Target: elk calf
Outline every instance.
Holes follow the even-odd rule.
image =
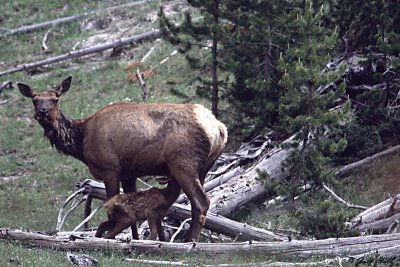
[[[170,179],[167,187],[162,189],[154,188],[142,192],[122,194],[117,195],[106,201],[103,207],[107,209],[108,220],[100,224],[95,235],[97,237],[102,237],[105,231],[109,231],[103,236],[108,239],[112,239],[123,230],[135,224],[139,220],[148,220],[152,240],[156,240],[157,234],[161,241],[165,241],[165,237],[161,222],[170,207],[177,198],[179,196],[180,190],[179,184],[174,179]]]

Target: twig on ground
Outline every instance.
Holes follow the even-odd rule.
[[[125,258],[125,260],[129,262],[133,262],[142,264],[157,265],[157,266],[160,265],[177,266],[189,266],[189,265],[181,261],[167,261],[149,260],[135,259],[129,258]]]
[[[43,49],[45,53],[47,53],[51,52],[51,49],[50,51],[46,43],[48,39],[49,34],[51,31],[51,29],[49,29],[44,36],[43,40],[42,41],[42,49]]]
[[[64,209],[68,203],[78,195],[82,193],[84,190],[84,188],[80,188],[80,189],[69,196],[60,209],[58,215],[56,226],[56,230],[58,233],[61,229],[62,225],[66,218],[66,216],[63,217]]]
[[[186,223],[192,219],[190,218],[186,219],[181,223],[181,224],[177,230],[173,235],[170,240],[170,243],[174,243],[173,242],[178,234],[180,233]]]
[[[59,225],[57,225],[57,228],[59,228],[55,230],[60,231],[67,217],[82,203],[86,200],[86,196],[82,198],[76,203],[74,203],[70,209],[70,211],[69,209],[61,220]]]
[[[0,95],[1,93],[4,89],[9,88],[9,89],[13,88],[12,83],[12,81],[5,81],[1,83],[0,88]]]

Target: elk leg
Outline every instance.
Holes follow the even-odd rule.
[[[210,202],[203,190],[199,177],[195,171],[188,172],[188,170],[171,168],[172,173],[176,178],[183,191],[188,197],[190,201],[191,205],[192,213],[192,222],[190,227],[189,232],[185,239],[185,242],[198,241],[202,227],[203,227],[205,222],[206,214],[208,210]]]
[[[101,238],[103,236],[104,232],[105,232],[110,229],[114,226],[115,222],[108,220],[109,221],[105,221],[100,224],[96,232],[95,237]]]
[[[124,177],[121,181],[124,192],[125,193],[136,192],[136,178],[131,178],[133,177],[128,178]],[[138,234],[138,232],[136,222],[135,223],[131,225],[132,237],[132,239],[136,239],[137,240],[139,239]]]
[[[116,235],[120,233],[125,229],[132,225],[132,221],[135,225],[136,223],[136,218],[131,218],[129,217],[125,214],[114,214],[115,218],[115,224],[113,228],[109,230],[107,234],[104,235],[104,238],[110,239],[115,238]]]
[[[148,222],[150,230],[150,239],[152,240],[156,240],[157,236],[157,232],[156,219],[154,215],[149,214],[147,215],[146,215]]]
[[[88,196],[85,202],[84,213],[84,219],[85,219],[90,215],[91,211],[92,197],[88,195]],[[87,222],[84,224],[84,228],[87,229],[89,228],[89,222]]]
[[[157,234],[158,232],[159,240],[161,241],[165,241],[165,235],[164,230],[161,223],[162,219],[158,219],[156,222]]]
[[[187,195],[190,201],[192,210],[192,222],[190,227],[189,232],[185,239],[185,242],[199,241],[201,230],[205,223],[207,213],[210,202],[205,193],[201,187],[196,187],[195,191],[190,195],[183,190]]]

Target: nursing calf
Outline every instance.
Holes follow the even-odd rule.
[[[138,220],[148,220],[151,235],[150,236],[152,240],[156,240],[157,233],[160,241],[165,241],[165,235],[161,223],[167,212],[170,207],[180,194],[180,188],[175,180],[171,179],[166,188],[160,189],[154,187],[146,191],[134,193],[120,194],[113,197],[102,206],[107,209],[108,220],[100,224],[95,235],[97,237],[102,237],[105,232],[108,231],[104,236],[104,238],[112,239],[123,230],[132,225],[135,225]]]

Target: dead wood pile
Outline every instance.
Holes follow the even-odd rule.
[[[308,259],[315,254],[325,258],[336,257],[350,262],[367,260],[370,257],[386,259],[398,258],[400,254],[400,234],[371,235],[367,236],[348,238],[332,238],[323,240],[303,241],[296,240],[284,242],[258,242],[212,243],[174,243],[144,240],[135,240],[128,243],[115,240],[108,240],[100,238],[89,237],[82,233],[60,233],[53,235],[43,233],[23,231],[19,230],[4,228],[0,228],[0,239],[5,239],[18,240],[36,246],[61,250],[79,250],[84,249],[95,250],[103,250],[112,248],[124,254],[132,253],[145,253],[158,254],[165,253],[178,254],[195,253],[201,255],[211,256],[215,257],[220,255],[225,257],[237,255],[246,256],[261,256],[266,258],[283,259],[287,260]]]

